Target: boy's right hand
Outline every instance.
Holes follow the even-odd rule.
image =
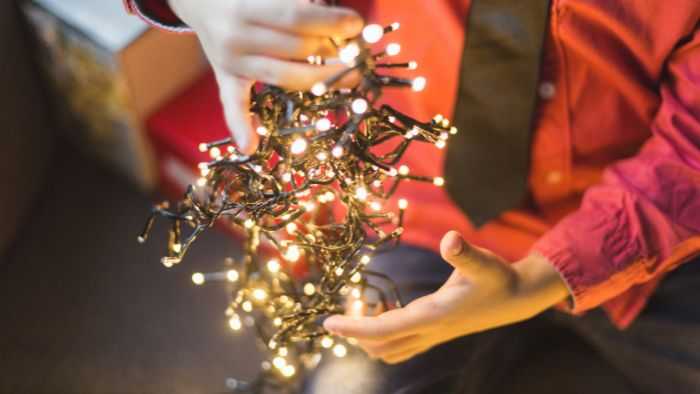
[[[340,71],[344,65],[320,66],[308,64],[306,58],[310,55],[330,55],[334,50],[328,37],[347,38],[359,35],[364,23],[358,14],[347,8],[331,7],[310,3],[306,0],[168,0],[176,14],[196,32],[215,73],[227,124],[240,150],[246,153],[255,152],[259,137],[253,130],[249,112],[250,92],[253,80],[286,88],[304,90]]]

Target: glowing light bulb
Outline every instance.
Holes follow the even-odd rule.
[[[361,296],[361,290],[358,288],[353,288],[351,292],[352,297],[356,298],[360,298]]]
[[[392,167],[389,172],[388,172],[390,176],[394,177],[398,175],[398,171],[394,168]]]
[[[360,263],[364,265],[366,265],[371,261],[371,257],[368,255],[363,255],[360,260]]]
[[[208,145],[205,143],[200,143],[198,146],[199,151],[202,152],[206,152],[208,149]]]
[[[449,132],[452,136],[453,135],[457,134],[458,130],[457,128],[453,126],[453,127],[450,128]]]
[[[426,88],[427,81],[425,77],[416,77],[412,82],[411,87],[413,91],[418,92],[422,91]]]
[[[408,201],[407,200],[402,198],[398,202],[399,208],[403,210],[404,209],[406,209],[408,205]]]
[[[411,70],[416,70],[418,67],[418,63],[415,61],[410,61],[408,64],[408,69]]]
[[[358,44],[353,42],[339,50],[339,57],[342,62],[346,64],[352,64],[356,58],[360,53],[360,48]]]
[[[296,232],[297,230],[297,226],[295,223],[291,222],[286,225],[286,229],[289,234],[292,234]]]
[[[328,153],[324,151],[317,153],[316,158],[320,161],[326,161],[328,158]]]
[[[434,185],[439,187],[443,186],[445,182],[444,178],[440,177],[436,177],[433,179],[433,183]]]
[[[362,201],[366,200],[368,196],[368,192],[366,188],[364,187],[358,187],[355,192],[355,195],[358,200]]]
[[[281,347],[280,349],[279,347],[278,353],[280,356],[285,357],[288,355],[288,349],[285,347]]]
[[[306,283],[303,288],[304,294],[307,294],[305,295],[310,296],[314,294],[315,292],[315,285],[311,283]]]
[[[347,348],[342,344],[338,344],[333,347],[333,352],[336,357],[341,358],[345,357],[347,354]]]
[[[381,203],[377,202],[378,201],[374,201],[370,203],[370,207],[375,211],[379,211],[383,208],[382,207]]]
[[[343,274],[344,270],[343,268],[339,267],[337,269],[336,267],[335,273],[337,276],[341,276]]]
[[[246,312],[250,312],[253,310],[253,306],[251,302],[246,300],[242,304],[242,309]]]
[[[239,316],[236,314],[230,318],[228,323],[229,323],[230,328],[235,331],[239,331],[242,327],[242,323]]]
[[[268,135],[269,132],[267,128],[263,126],[258,126],[260,127],[257,127],[256,131],[260,136],[264,136]]]
[[[197,272],[192,275],[192,280],[195,285],[201,285],[205,282],[205,278],[203,274],[199,272]]]
[[[399,22],[395,22],[390,25],[390,26],[393,32],[394,31],[395,31],[399,29],[400,28],[400,24]]]
[[[235,270],[229,270],[226,275],[229,282],[234,282],[238,281],[239,277],[239,273]]]
[[[435,145],[438,149],[442,149],[446,146],[446,142],[444,140],[440,140],[436,142]]]
[[[273,325],[278,327],[282,325],[282,319],[279,317],[277,317],[273,319]]]
[[[272,273],[276,273],[280,271],[281,266],[278,260],[274,259],[272,259],[267,262],[267,269]]]
[[[284,377],[293,377],[296,372],[296,370],[294,366],[290,364],[288,364],[281,369],[281,372]]]
[[[321,96],[327,92],[327,86],[322,82],[318,82],[312,86],[311,91],[315,96]]]
[[[196,184],[196,185],[200,187],[204,187],[206,185],[207,181],[207,179],[203,176],[199,178],[198,177]]]
[[[354,99],[351,105],[352,111],[356,114],[362,114],[366,112],[368,108],[368,103],[365,99],[361,98]]]
[[[342,157],[344,153],[344,149],[340,146],[339,147],[338,145],[333,148],[331,154],[332,152],[333,157],[338,158]]]
[[[173,252],[178,254],[181,252],[182,248],[182,244],[178,243],[174,243],[173,245],[172,243],[171,249]]]
[[[301,154],[305,152],[307,148],[307,141],[303,138],[296,138],[292,143],[290,149],[291,153],[297,155]]]
[[[215,159],[217,159],[221,156],[221,152],[219,148],[217,147],[212,147],[209,152],[210,156]]]
[[[251,229],[255,224],[255,222],[251,219],[249,218],[245,220],[243,224],[246,229]]]
[[[352,305],[352,309],[353,309],[355,313],[361,312],[364,307],[364,303],[363,301],[358,299],[358,300],[353,301]]]
[[[409,174],[409,167],[405,165],[401,165],[398,171],[400,175],[405,176]]]
[[[389,44],[388,44],[385,50],[386,54],[390,56],[394,56],[399,54],[401,50],[401,48],[400,44],[396,43],[391,43]]]
[[[324,336],[321,341],[321,345],[322,347],[327,349],[332,347],[334,343],[334,341],[331,337],[327,336]]]
[[[368,43],[372,44],[380,41],[384,34],[384,29],[381,25],[375,24],[371,24],[364,27],[362,32],[362,36],[364,40]]]
[[[288,172],[287,172],[282,175],[282,180],[287,183],[291,181],[292,179],[292,174]]]
[[[287,261],[294,262],[298,261],[301,255],[301,251],[297,245],[290,245],[286,250],[284,257]]]
[[[362,275],[358,272],[354,273],[350,279],[350,281],[353,283],[358,283],[361,281],[362,277]]]
[[[331,121],[327,118],[321,118],[316,122],[315,126],[318,131],[323,132],[328,131],[331,127]]]
[[[280,369],[284,368],[287,364],[286,359],[282,357],[278,356],[278,357],[273,358],[272,362],[273,366],[279,369]]]
[[[267,296],[267,292],[263,289],[257,288],[258,289],[254,289],[252,293],[253,297],[254,298],[259,301],[262,301],[266,299],[268,295]]]

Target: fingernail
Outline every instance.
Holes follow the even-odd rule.
[[[325,329],[333,334],[337,334],[338,325],[338,321],[337,317],[333,316],[330,317],[324,321],[323,325]]]
[[[455,232],[450,232],[450,238],[448,242],[448,246],[447,248],[449,253],[454,256],[459,255],[463,252],[464,246],[464,242],[459,234]]]

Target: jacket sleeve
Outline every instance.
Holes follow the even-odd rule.
[[[165,30],[177,32],[191,32],[189,28],[172,10],[168,4],[167,0],[123,0],[126,8],[129,13],[137,15],[148,23],[154,26]]]
[[[605,170],[601,183],[589,189],[584,196],[580,208],[562,220],[533,246],[531,252],[541,254],[552,262],[567,284],[572,296],[571,311],[577,313],[593,308],[637,285],[663,274],[700,253],[700,29],[696,29],[691,38],[676,48],[669,58],[660,88],[661,104],[651,126],[652,135],[636,156],[614,163]]]

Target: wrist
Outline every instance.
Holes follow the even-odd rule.
[[[531,254],[512,265],[518,276],[519,285],[518,287],[520,296],[527,300],[528,304],[536,308],[539,313],[563,301],[570,296],[568,286],[554,266],[547,258],[539,254]]]

